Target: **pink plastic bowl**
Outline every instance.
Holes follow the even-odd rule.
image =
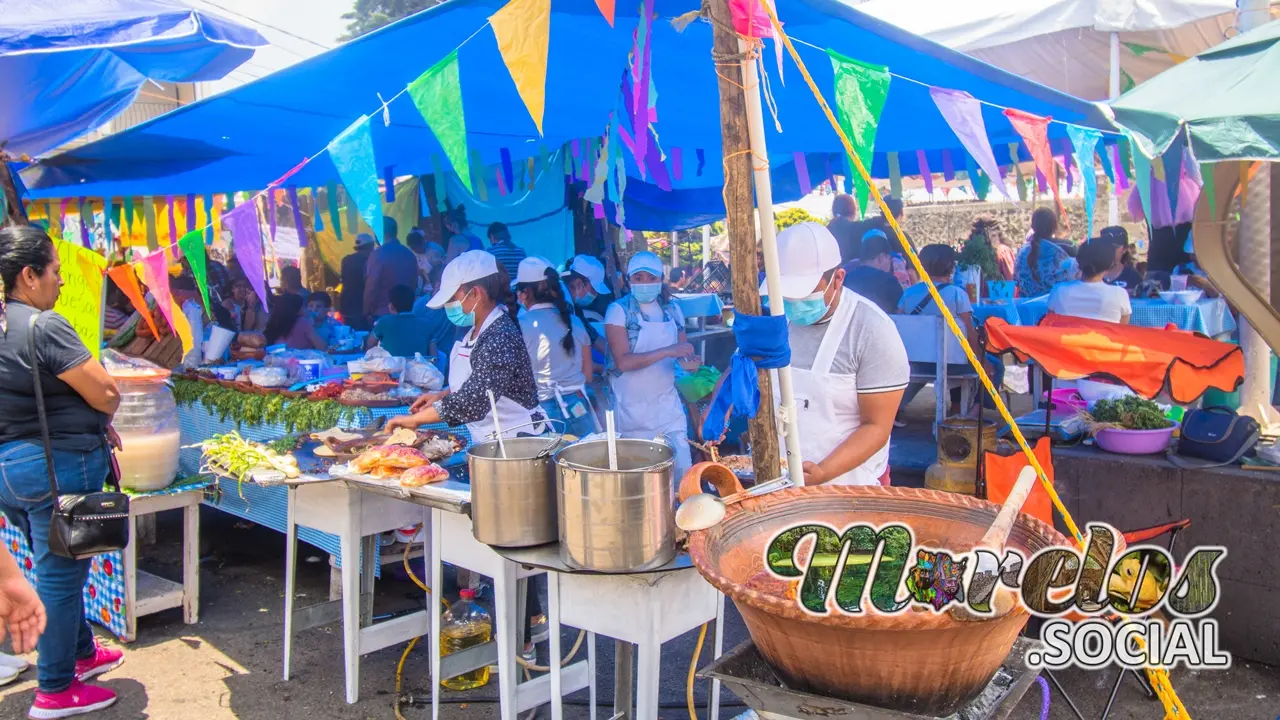
[[[1094,436],[1097,446],[1106,451],[1120,454],[1141,455],[1163,453],[1167,448],[1178,425],[1175,421],[1169,428],[1153,430],[1131,430],[1105,429],[1097,431]]]

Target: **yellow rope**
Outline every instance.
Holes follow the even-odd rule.
[[[1041,483],[1076,541],[1083,549],[1083,536],[1047,477],[1045,472],[994,386],[957,323],[904,234],[846,135],[788,36],[784,32],[771,3],[763,2],[776,35],[784,44],[843,146],[854,167],[869,188],[884,217],[892,228],[899,242],[941,313],[950,330],[957,339],[968,361],[975,369],[979,379],[994,402],[1002,418],[1009,426],[1012,434],[1032,468],[1036,470]],[[1146,672],[1166,711],[1165,717],[1180,720],[1189,720],[1190,716],[1171,685],[1166,670],[1146,667]],[[1140,647],[1146,647],[1141,639],[1136,637]]]
[[[697,665],[706,636],[709,623],[704,623],[701,627],[687,675],[686,694],[687,707],[690,720],[698,720],[694,698],[694,683]]]

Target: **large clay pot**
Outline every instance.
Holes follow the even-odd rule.
[[[854,523],[883,524],[902,521],[912,527],[916,545],[967,551],[979,540],[998,512],[999,505],[966,496],[926,490],[871,486],[818,486],[784,490],[731,505],[723,523],[690,536],[690,555],[697,569],[715,586],[734,601],[759,651],[790,687],[885,708],[931,716],[950,715],[982,691],[1003,662],[1029,616],[1020,605],[999,618],[958,620],[952,614],[917,611],[888,615],[865,611],[860,617],[836,611],[824,616],[810,614],[785,592],[789,584],[769,578],[763,557],[768,544],[778,532],[802,523],[821,522],[840,529]],[[1069,544],[1066,538],[1039,520],[1022,513],[1015,524],[1007,545],[1029,556],[1042,547]],[[680,487],[682,499],[699,490],[702,479],[712,482],[723,495],[737,490],[736,478],[705,463],[692,469]]]

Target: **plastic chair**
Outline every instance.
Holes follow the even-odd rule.
[[[896,326],[904,344],[909,362],[933,363],[936,369],[934,375],[917,375],[913,373],[910,379],[914,382],[933,382],[936,404],[934,431],[935,436],[939,425],[945,420],[949,399],[948,395],[951,388],[957,386],[961,388],[961,414],[966,415],[973,402],[978,382],[977,372],[971,369],[965,373],[948,375],[948,362],[965,363],[965,355],[958,339],[953,335],[940,316],[924,315],[894,315],[890,316]]]

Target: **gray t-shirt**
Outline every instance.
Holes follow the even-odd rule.
[[[870,394],[893,391],[905,388],[908,383],[910,370],[904,346],[893,321],[869,300],[858,303],[845,335],[837,349],[832,362],[831,373],[842,375],[855,374],[858,393]],[[830,323],[825,322],[808,326],[791,325],[789,334],[792,353],[792,366],[801,369],[810,370]],[[855,302],[858,296],[846,288],[840,302]]]
[[[67,320],[55,312],[44,312],[37,322],[36,349],[47,414],[54,448],[61,450],[89,452],[102,446],[107,426],[107,415],[94,410],[74,389],[56,377],[89,361],[92,356]],[[29,317],[38,311],[17,301],[6,304],[7,332],[0,334],[0,406],[5,410],[0,415],[0,442],[19,440],[40,440],[40,431],[28,349]]]
[[[572,335],[574,339],[574,348],[572,353],[565,351],[562,343],[566,328],[563,320],[554,306],[548,303],[534,306],[530,309],[519,314],[519,323],[526,348],[529,353],[540,400],[547,400],[554,397],[554,386],[558,384],[562,389],[581,387],[590,379],[584,378],[582,352],[589,352],[590,341],[584,323],[575,315],[570,315]]]

